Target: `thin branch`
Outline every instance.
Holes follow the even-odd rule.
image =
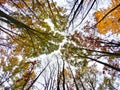
[[[34,67],[34,65],[32,65],[32,67],[29,73],[29,75],[26,80],[25,84],[23,85],[22,90],[24,90],[25,87],[29,81],[31,77],[31,72],[33,71]]]
[[[77,47],[73,47],[72,49],[83,50],[94,52],[97,52],[103,54],[107,54],[108,55],[120,57],[120,54],[118,53],[114,53],[102,51],[94,50],[92,50],[84,48]]]
[[[50,5],[49,0],[46,0],[50,11],[54,19],[54,15],[52,9]]]
[[[26,6],[33,14],[38,20],[39,20],[39,19],[35,13],[27,4],[24,0],[21,0]]]
[[[77,7],[74,13],[72,18],[69,23],[69,27],[75,18],[77,14],[82,8],[82,7],[84,0],[81,0],[81,1]],[[77,0],[75,3],[76,5]],[[73,5],[73,7],[74,7],[74,6]],[[80,10],[79,11],[79,9],[80,9]]]
[[[85,15],[82,19],[80,23],[75,27],[77,27],[82,23],[87,16],[90,11],[93,7],[96,1],[97,0],[94,0],[91,6]]]
[[[20,9],[22,12],[23,13],[26,15],[27,15],[25,11],[24,10],[19,7],[21,6],[19,6],[12,0],[11,1],[11,3],[13,3],[15,7]]]
[[[81,77],[79,77],[79,79],[82,85],[83,90],[86,90],[82,81]]]
[[[90,27],[91,28],[95,27],[96,26],[103,20],[112,12],[120,6],[120,2],[116,7],[112,8],[109,12],[104,15],[103,18],[98,21],[94,26]]]
[[[111,65],[97,60],[90,57],[80,55],[81,58],[86,58],[96,62],[104,65],[110,68],[120,72],[120,68],[115,67]]]
[[[42,34],[44,34],[44,32],[41,32],[34,29],[19,21],[8,15],[2,11],[0,9],[0,16],[5,18],[9,20],[9,21],[13,23],[20,28],[25,28],[27,30],[31,31],[33,33],[34,32]]]
[[[69,15],[69,18],[73,12],[73,10],[74,10],[76,5],[78,2],[78,0],[76,0],[73,6]]]
[[[60,65],[59,67],[58,57],[56,55],[57,59],[57,64],[58,68],[57,66],[58,70],[57,73],[58,71],[57,76],[57,90],[60,90],[60,86],[59,88],[60,82],[60,75],[59,77],[60,73],[59,75],[60,69],[59,71]]]
[[[26,38],[14,32],[13,31],[6,28],[0,25],[1,28],[5,30],[6,30],[6,32],[8,31],[9,32],[18,36],[22,38]],[[7,34],[9,33],[7,33],[5,33]]]
[[[44,70],[45,72],[45,70],[48,66],[50,63],[50,61],[42,70],[39,74],[33,81],[30,85],[26,90],[30,90],[30,89],[38,79],[41,75],[43,72]]]
[[[62,72],[63,80],[63,90],[65,90],[65,72],[64,74],[65,70],[65,61],[63,59],[63,66],[62,70],[63,74]]]
[[[74,76],[71,68],[69,62],[68,63],[68,64],[70,71],[72,75],[73,80],[75,84],[76,90],[79,90],[76,80]]]

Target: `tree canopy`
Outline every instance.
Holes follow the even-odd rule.
[[[118,38],[120,38],[120,2],[119,0],[107,0],[108,2],[96,0],[79,0],[63,1],[67,4],[62,6],[59,5],[60,1],[48,0],[1,0],[0,3],[0,65],[0,89],[5,90],[67,90],[119,90],[120,88],[120,42]],[[108,3],[107,8],[101,7],[99,6],[103,3],[106,3],[102,6],[104,6]]]

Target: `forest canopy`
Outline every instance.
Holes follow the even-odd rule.
[[[69,0],[54,0],[0,0],[0,89],[3,90],[119,90],[120,88],[120,38],[120,1],[118,0]],[[61,3],[64,2],[61,7]]]

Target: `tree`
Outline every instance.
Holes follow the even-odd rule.
[[[104,88],[108,89],[112,88],[113,89],[118,88],[118,86],[114,87],[114,83],[116,83],[115,78],[116,80],[118,78],[119,74],[119,65],[117,64],[119,59],[119,41],[115,41],[115,40],[110,41],[106,39],[102,39],[101,37],[95,35],[95,33],[91,33],[91,31],[93,32],[97,32],[94,30],[98,30],[97,34],[98,33],[104,34],[112,30],[113,33],[112,34],[117,31],[119,31],[119,27],[118,29],[119,24],[114,22],[119,21],[119,16],[117,17],[118,14],[115,15],[111,13],[113,13],[119,9],[119,4],[117,0],[116,1],[112,1],[112,6],[114,3],[114,7],[107,7],[110,9],[107,11],[101,12],[99,11],[95,12],[94,17],[95,15],[96,24],[92,25],[89,24],[91,23],[90,21],[86,21],[86,25],[85,26],[84,25],[82,30],[86,30],[81,32],[81,30],[76,30],[73,35],[68,36],[68,40],[73,41],[70,43],[69,41],[68,43],[64,45],[63,50],[61,50],[63,54],[63,56],[71,65],[76,67],[77,68],[81,67],[81,68],[80,73],[83,71],[88,71],[85,69],[87,66],[88,67],[90,63],[96,63],[96,62],[104,65],[103,71],[102,71],[104,79],[103,83],[98,87],[101,90]],[[84,1],[84,2],[81,0],[79,3],[79,0],[76,0],[73,5],[73,7],[70,14],[70,17],[72,17],[70,20],[70,25],[72,24],[76,25],[74,22],[76,21],[80,21],[80,23],[78,22],[77,27],[83,22],[89,13],[92,9],[94,4],[95,4],[96,0],[93,0],[93,2],[89,2],[90,5],[91,5],[90,8],[86,9],[88,10],[84,18],[84,14],[82,14],[83,16],[82,20],[77,20],[75,19],[79,17],[79,13],[83,13],[81,11],[82,8],[84,10],[82,6],[83,2],[84,3],[84,5],[89,3],[87,1]],[[107,73],[112,77],[114,77],[114,79],[112,78],[110,79],[113,81],[109,81],[110,78],[108,78],[106,75]],[[116,21],[109,23],[114,16],[115,18],[116,16]],[[83,90],[85,90],[84,85],[84,84],[81,84],[83,88]],[[101,71],[97,71],[95,74],[96,77],[98,73],[99,72]],[[97,87],[93,85],[95,87],[89,87],[93,89],[97,88]],[[108,63],[106,63],[102,60],[107,60]],[[107,23],[101,23],[105,21],[105,19]],[[112,87],[110,87],[110,83],[112,83]],[[102,13],[106,13],[104,15],[100,14]],[[110,25],[106,26],[108,22],[109,24]],[[91,66],[88,68],[92,68],[92,64]],[[110,14],[112,16],[107,16]],[[82,67],[82,66],[86,67],[84,68],[82,68]],[[81,81],[82,81],[80,78],[78,79]],[[116,26],[113,25],[117,25],[117,29]],[[107,78],[107,80],[106,81],[106,76]],[[109,20],[107,19],[108,17],[109,19]],[[73,28],[72,28],[73,30],[75,29]],[[84,31],[85,33],[85,34],[83,33]],[[66,50],[66,52],[63,51]],[[84,83],[86,81],[82,82]],[[87,84],[86,82],[85,86]],[[80,7],[81,5],[81,9]],[[74,27],[76,27],[75,25]],[[88,72],[84,72],[86,73]],[[78,76],[80,76],[79,74]],[[92,76],[91,74],[90,76]],[[78,85],[80,85],[79,83]],[[75,8],[76,7],[78,8]],[[86,35],[87,34],[89,35]],[[87,87],[88,89],[88,86]]]
[[[56,7],[54,2],[44,1],[38,1],[38,0],[31,2],[28,0],[22,0],[18,1],[8,0],[10,1],[6,2],[11,8],[15,8],[15,11],[10,11],[5,5],[1,5],[0,15],[0,19],[3,24],[3,21],[6,26],[7,24],[7,28],[1,25],[0,24],[1,36],[3,38],[5,38],[3,44],[1,42],[1,48],[2,52],[3,60],[1,60],[1,68],[3,73],[1,79],[1,85],[4,89],[5,88],[7,87],[4,86],[7,81],[9,87],[8,88],[11,89],[17,89],[15,88],[21,89],[25,89],[29,88],[29,87],[34,80],[35,78],[35,74],[34,70],[36,66],[36,60],[32,61],[31,58],[33,58],[41,54],[42,53],[50,53],[53,51],[58,49],[59,48],[58,44],[63,38],[63,36],[59,33],[62,29],[66,23],[66,20],[62,20],[67,16],[61,14],[63,11],[63,9],[59,7]],[[7,52],[7,45],[9,49],[9,50],[8,54]],[[21,60],[19,56],[22,56],[22,60]],[[52,31],[54,29],[58,32]],[[6,36],[2,36],[3,35],[2,32]],[[8,44],[4,44],[5,41]],[[7,59],[5,58],[8,57]]]

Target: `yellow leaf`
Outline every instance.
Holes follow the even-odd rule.
[[[120,13],[120,8],[118,8],[116,9],[110,13],[110,14],[105,17],[107,18],[105,18],[99,23],[98,23],[97,28],[99,33],[104,34],[105,34],[110,31],[112,31],[112,33],[119,33],[119,29],[120,25],[119,23],[120,15],[119,11]],[[118,5],[119,0],[112,0],[111,7],[109,7],[106,9],[99,11],[98,11],[94,13],[95,19],[97,22],[99,22],[99,20],[101,20],[106,13],[107,13],[117,5]]]

